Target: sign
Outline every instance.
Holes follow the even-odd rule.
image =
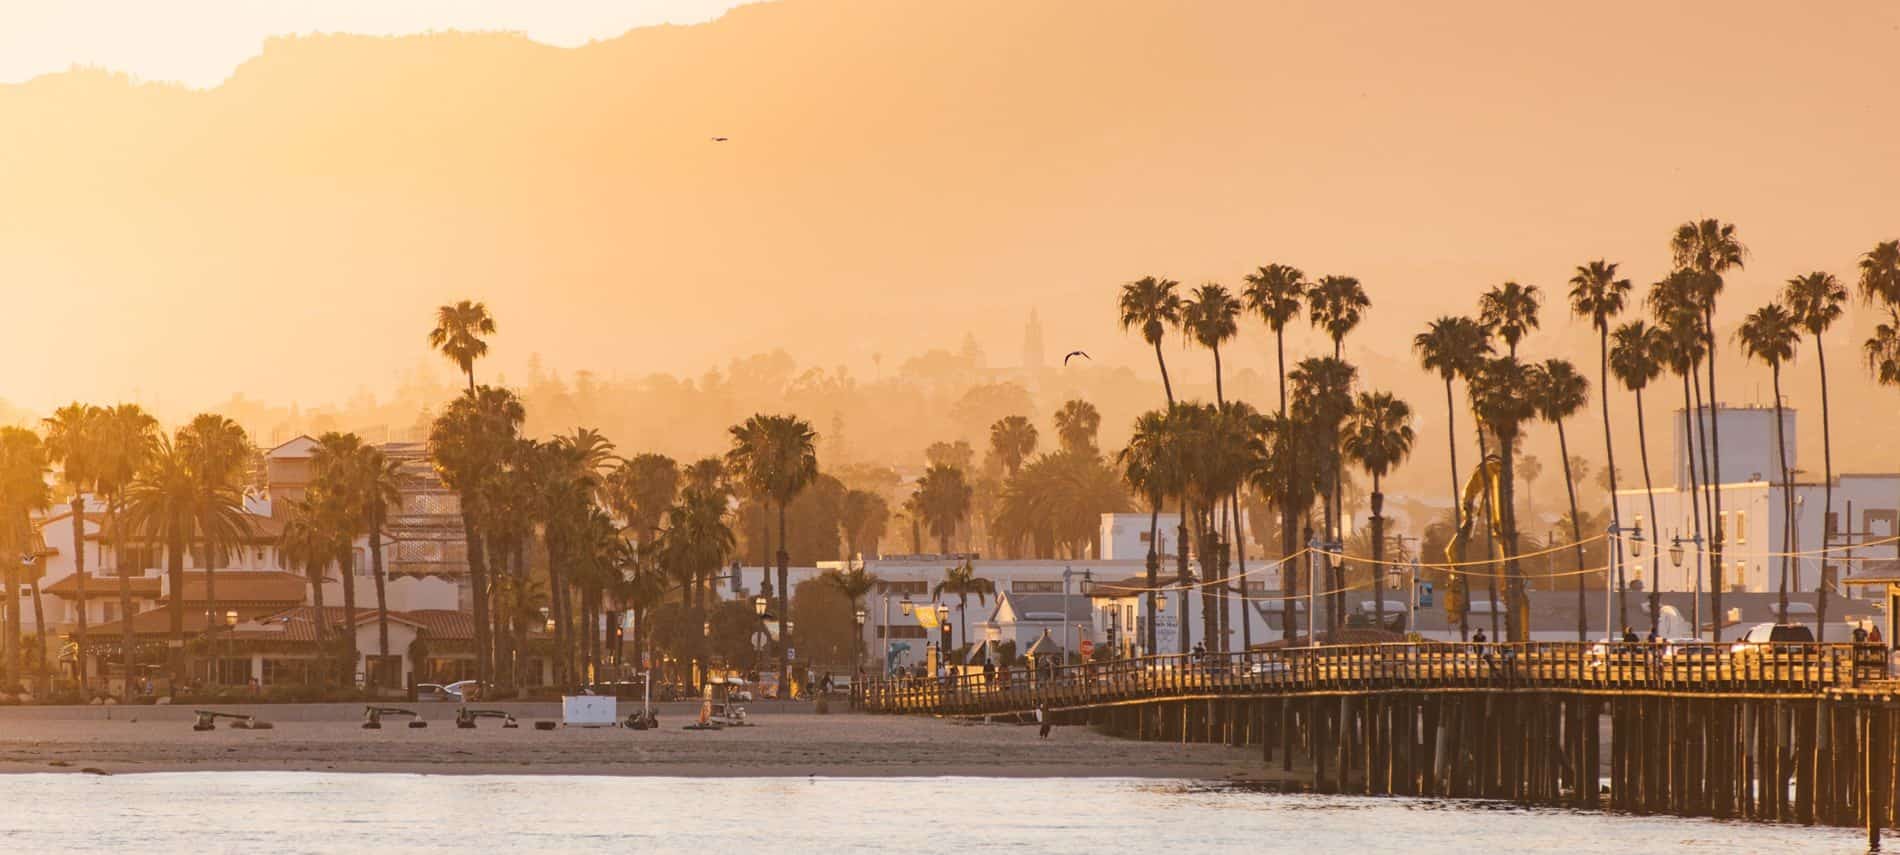
[[[1433,606],[1433,596],[1434,592],[1433,583],[1429,582],[1420,582],[1418,588],[1417,594],[1418,598],[1418,604],[1420,608],[1429,608]]]
[[[1081,656],[1085,659],[1091,658],[1094,651],[1094,645],[1092,640],[1085,638],[1081,640],[1079,648]]]
[[[797,652],[795,647],[788,647],[786,651],[786,657],[787,661],[792,661],[797,659]]]

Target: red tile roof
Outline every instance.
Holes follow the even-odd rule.
[[[102,577],[88,573],[86,594],[88,598],[117,598],[120,592],[120,581],[118,577]],[[70,574],[46,586],[43,593],[47,595],[76,599],[78,595],[77,574]],[[130,586],[134,597],[153,598],[158,596],[162,584],[157,577],[131,577]]]

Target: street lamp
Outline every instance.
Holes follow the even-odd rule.
[[[768,599],[761,594],[753,599],[753,605],[756,617],[763,618],[766,613],[769,603]]]
[[[1678,569],[1682,568],[1684,557],[1683,544],[1687,543],[1699,551],[1702,544],[1702,537],[1698,533],[1686,540],[1678,535],[1673,537],[1669,552],[1672,565]],[[1701,634],[1701,622],[1700,618],[1702,575],[1698,567],[1695,571],[1694,596],[1692,610],[1692,620],[1694,624],[1694,633],[1699,638]]]
[[[862,646],[864,630],[867,618],[867,610],[861,606],[854,610],[856,630],[854,637],[854,672],[862,675]]]
[[[1607,528],[1610,564],[1606,578],[1605,607],[1605,643],[1616,640],[1613,622],[1615,618],[1613,603],[1616,592],[1615,582],[1618,569],[1621,563],[1623,541],[1621,536],[1625,530],[1613,521]],[[1631,530],[1632,535],[1628,542],[1632,557],[1641,558],[1645,539],[1640,521]],[[1528,626],[1522,629],[1528,634]]]

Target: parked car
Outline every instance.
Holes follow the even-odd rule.
[[[1761,623],[1752,627],[1737,641],[1730,648],[1731,655],[1738,660],[1757,662],[1765,660],[1772,661],[1791,652],[1785,649],[1777,650],[1776,645],[1802,643],[1810,643],[1815,640],[1810,627],[1800,624]]]
[[[637,678],[630,680],[606,682],[593,684],[585,687],[585,693],[600,696],[612,696],[619,700],[642,700],[645,696],[645,684],[643,680]]]
[[[471,702],[481,700],[485,694],[484,688],[479,680],[464,680],[451,683],[442,688],[456,700],[463,702]]]
[[[421,683],[416,686],[416,696],[418,701],[435,701],[439,702],[460,701],[460,696],[450,692],[444,685],[431,683]]]

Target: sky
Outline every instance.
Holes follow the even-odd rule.
[[[1115,324],[1115,289],[1144,275],[1229,285],[1269,262],[1360,278],[1374,305],[1344,346],[1368,387],[1401,393],[1422,411],[1420,444],[1441,442],[1440,387],[1416,366],[1409,341],[1433,316],[1474,311],[1479,292],[1508,279],[1543,287],[1548,308],[1524,355],[1597,364],[1593,331],[1569,318],[1561,296],[1576,265],[1608,258],[1641,288],[1667,273],[1669,231],[1698,216],[1733,221],[1752,252],[1717,310],[1724,336],[1792,276],[1821,269],[1851,280],[1859,253],[1900,234],[1899,3],[1846,0],[1805,7],[1765,1],[1359,4],[1249,0],[779,0],[720,11],[725,4],[349,3],[0,4],[0,80],[0,114],[0,310],[13,322],[0,338],[0,401],[40,413],[69,400],[159,402],[173,417],[241,395],[305,408],[393,390],[419,365],[451,374],[423,343],[437,305],[485,299],[501,325],[480,376],[521,380],[532,360],[566,375],[698,377],[741,356],[784,348],[802,365],[871,375],[970,336],[997,366],[1016,364],[1029,312],[1039,311],[1049,356],[1075,349],[1155,379],[1154,352]],[[1837,403],[1882,401],[1850,353],[1879,318],[1857,305],[1831,339]],[[1255,318],[1222,351],[1228,380],[1271,375],[1274,342]],[[1172,337],[1163,347],[1177,387],[1211,397],[1211,355]],[[1724,398],[1766,403],[1768,372],[1726,351]],[[1303,326],[1287,341],[1290,359],[1331,348]],[[1789,382],[1789,399],[1806,413],[1819,409],[1812,382]],[[527,37],[440,32],[493,27],[527,30]],[[1855,452],[1900,440],[1869,429]],[[639,26],[669,17],[695,26]]]
[[[519,32],[540,43],[568,47],[617,36],[634,27],[705,22],[746,0],[363,0],[18,0],[0,4],[0,82],[19,82],[79,65],[122,71],[143,80],[177,82],[200,89],[221,83],[241,62],[256,55],[268,36],[319,33],[402,35],[447,30]]]

